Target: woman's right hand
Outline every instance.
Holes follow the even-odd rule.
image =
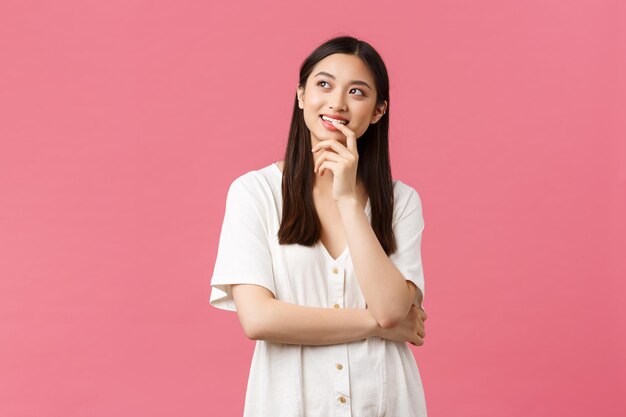
[[[379,327],[378,332],[378,336],[385,339],[398,342],[408,342],[416,346],[420,346],[424,344],[425,330],[424,322],[427,318],[426,312],[420,307],[414,304],[413,303],[406,317],[395,326],[387,329]]]

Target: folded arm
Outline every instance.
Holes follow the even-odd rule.
[[[383,249],[364,211],[356,199],[346,199],[337,203],[341,216],[357,279],[362,292],[369,304],[373,314],[379,324],[385,328],[392,328],[407,315],[415,299],[408,282],[391,261]]]
[[[393,226],[397,246],[396,251],[388,256],[380,243],[364,210],[355,198],[348,198],[337,201],[356,276],[363,295],[378,323],[385,328],[393,328],[406,316],[414,303],[421,307],[423,295],[419,289],[413,286],[403,274],[410,273],[412,277],[411,281],[421,280],[421,256],[420,251],[421,237],[424,226],[420,197],[415,190],[396,183],[397,187],[404,188],[404,194],[397,194],[401,197],[397,202],[399,206],[398,211],[394,210],[394,218],[398,217]]]
[[[237,284],[232,286],[232,292],[240,322],[247,337],[253,340],[265,340],[279,343],[309,345],[326,345],[351,342],[379,335],[382,329],[368,309],[348,308],[331,308],[303,306],[276,300],[271,292],[262,286],[246,284]]]
[[[376,336],[380,337],[383,330],[374,317],[369,309],[349,308],[331,308],[303,306],[276,300],[271,292],[263,286],[246,284],[236,284],[231,287],[240,322],[247,337],[253,340],[265,340],[279,343],[309,345],[326,345],[344,343],[361,340],[369,337]],[[414,299],[420,291],[411,281],[406,281],[411,298]]]

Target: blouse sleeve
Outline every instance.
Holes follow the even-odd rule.
[[[393,227],[397,245],[397,250],[388,257],[406,279],[412,281],[421,291],[424,298],[424,278],[423,267],[421,257],[421,243],[423,230],[425,225],[422,212],[421,200],[418,193],[414,189],[403,184],[398,184],[408,188],[408,195],[404,202],[399,202],[405,206],[400,209],[400,213]],[[419,295],[418,293],[413,303],[419,306]]]
[[[261,202],[255,196],[259,191],[255,189],[253,184],[246,183],[243,176],[234,180],[228,190],[225,211],[211,283],[210,305],[225,310],[236,311],[236,306],[232,297],[232,284],[253,284],[265,287],[276,296],[271,254],[268,246],[266,218]]]

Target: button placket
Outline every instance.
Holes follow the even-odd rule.
[[[341,266],[337,265],[333,265],[330,269],[329,283],[330,293],[330,304],[335,308],[340,308],[343,306],[344,292],[344,280],[345,270]]]
[[[348,359],[347,344],[338,344],[336,347],[336,361],[334,365],[335,410],[335,416],[346,417],[351,417],[350,394],[349,372]]]
[[[349,372],[348,353],[347,343],[335,345],[333,349],[333,362],[329,365],[334,367],[334,379],[333,377],[334,388],[335,416],[342,417],[351,417]],[[345,269],[338,265],[331,265],[329,277],[330,303],[335,308],[339,308],[343,306],[344,297],[345,273]]]

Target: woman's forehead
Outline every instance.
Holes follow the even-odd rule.
[[[317,63],[312,72],[312,78],[316,78],[319,76],[324,76],[348,83],[355,81],[363,81],[372,86],[373,81],[371,73],[363,61],[357,56],[346,54],[332,54]]]

